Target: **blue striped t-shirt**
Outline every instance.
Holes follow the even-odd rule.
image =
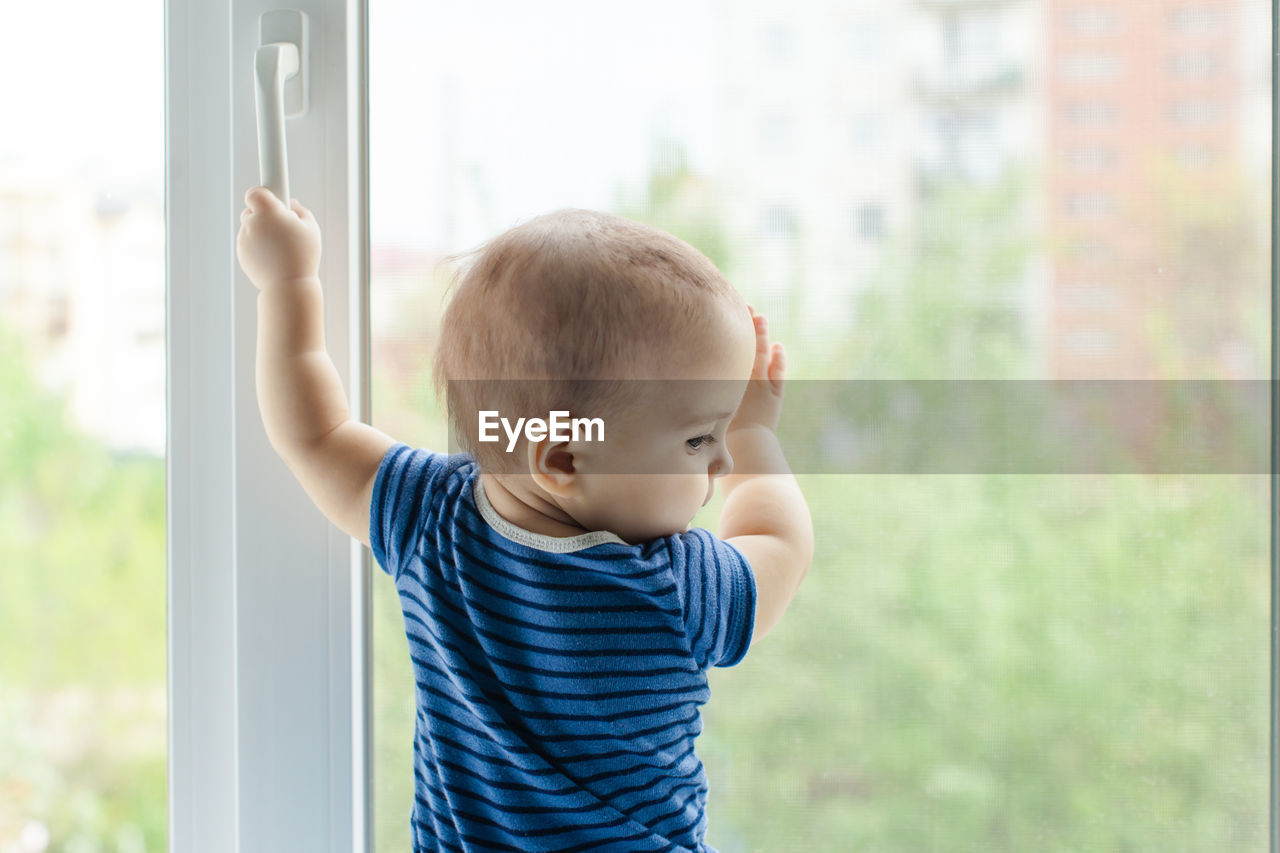
[[[756,585],[742,552],[700,528],[633,546],[604,530],[560,539],[524,530],[499,517],[485,497],[477,467],[469,454],[447,455],[397,444],[388,451],[377,472],[372,496],[370,542],[376,559],[397,584],[417,686],[414,755],[416,790],[412,818],[415,851],[704,851],[706,776],[693,744],[701,729],[699,709],[709,698],[706,668],[736,664],[748,649],[754,620]]]

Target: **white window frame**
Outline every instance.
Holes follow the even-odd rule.
[[[254,381],[256,290],[239,268],[233,249],[246,189],[259,183],[253,68],[260,14],[273,8],[298,8],[308,16],[310,89],[307,113],[287,122],[291,193],[314,212],[325,234],[320,272],[326,299],[325,334],[355,416],[368,421],[367,340],[367,4],[362,0],[302,0],[270,6],[258,0],[166,0],[166,230],[169,781],[169,849],[176,851],[362,851],[370,849],[368,602],[370,563],[366,550],[323,518],[270,447],[260,420]]]

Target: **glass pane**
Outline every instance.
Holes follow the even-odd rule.
[[[158,3],[13,5],[0,29],[0,63],[6,131],[0,134],[0,849],[17,851],[166,850],[165,414],[163,8]]]
[[[735,668],[714,671],[698,749],[710,776],[708,843],[721,850],[1264,850],[1268,838],[1270,578],[1267,456],[1233,467],[1216,455],[1197,470],[1175,451],[1152,468],[1141,444],[1116,457],[1086,454],[1086,441],[1139,392],[1180,393],[1198,382],[1252,400],[1270,373],[1271,5],[1257,0],[976,0],[655,2],[636,9],[582,2],[423,5],[383,0],[370,4],[374,422],[401,441],[446,450],[445,423],[428,381],[450,257],[521,221],[562,206],[606,209],[668,230],[701,249],[769,320],[789,359],[784,425],[848,428],[807,396],[823,388],[856,403],[872,386],[970,400],[993,389],[1009,404],[1103,379],[1102,407],[1034,466],[944,469],[891,433],[887,444],[905,463],[860,473],[828,453],[793,462],[816,523],[817,557],[783,622]],[[394,584],[375,574],[377,849],[410,846],[414,685]],[[1013,433],[939,437],[963,460],[1015,450],[1036,435]],[[1176,416],[1148,409],[1139,424],[1177,436]],[[721,505],[718,495],[693,522],[715,531]],[[1270,423],[1235,424],[1265,441]]]

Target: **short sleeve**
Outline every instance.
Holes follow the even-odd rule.
[[[754,575],[745,556],[734,546],[702,528],[694,528],[686,532],[668,538],[673,571],[682,601],[690,646],[699,667],[735,665],[744,657],[751,641],[754,624],[757,591]]]
[[[413,558],[429,512],[429,497],[446,467],[448,455],[423,449],[413,449],[403,443],[396,443],[386,452],[375,476],[370,509],[370,547],[375,557],[385,572],[393,577],[398,576],[405,561]]]

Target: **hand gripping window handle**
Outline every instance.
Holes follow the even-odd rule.
[[[259,18],[259,46],[256,51],[254,72],[261,185],[265,186],[289,208],[291,199],[289,186],[285,119],[303,116],[307,107],[308,82],[307,17],[301,10],[284,9],[265,12]]]

